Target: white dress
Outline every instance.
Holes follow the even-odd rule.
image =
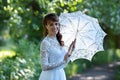
[[[40,62],[42,70],[41,74],[40,75],[39,80],[66,80],[66,76],[63,68],[66,66],[66,62],[64,61],[64,57],[66,53],[65,49],[61,46],[59,44],[56,38],[57,37],[52,37],[46,36],[41,43],[40,50]]]

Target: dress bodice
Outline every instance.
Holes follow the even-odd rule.
[[[64,65],[67,63],[64,61],[64,57],[66,53],[65,49],[61,46],[60,45],[56,38],[57,37],[54,37],[46,36],[41,43],[40,50],[40,58],[42,70],[50,70],[59,68]]]

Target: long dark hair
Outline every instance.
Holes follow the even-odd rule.
[[[43,37],[46,37],[48,33],[46,26],[48,22],[48,21],[59,22],[59,17],[54,13],[50,13],[46,15],[43,20]],[[60,46],[64,46],[64,41],[62,41],[62,34],[60,33],[60,29],[58,29],[58,32],[56,36],[58,41],[60,45]]]

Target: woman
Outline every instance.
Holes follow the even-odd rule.
[[[59,20],[58,16],[56,14],[52,13],[49,14],[48,14],[44,17],[43,21],[44,29],[44,38],[42,42],[41,41],[40,52],[40,58],[42,71],[40,76],[39,79],[40,80],[66,80],[66,78],[65,73],[63,69],[66,65],[69,60],[69,56],[74,48],[75,42],[75,40],[72,42],[70,46],[68,51],[66,52],[63,47],[64,46],[64,42],[62,40],[62,35],[60,33],[59,26],[60,28]]]

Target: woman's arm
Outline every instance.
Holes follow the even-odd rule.
[[[41,43],[40,52],[40,58],[41,60],[40,59],[41,63],[42,70],[46,71],[44,70],[51,70],[57,68],[66,64],[66,61],[62,60],[64,61],[57,63],[49,63],[48,59],[49,55],[48,57],[48,53],[50,46],[50,44],[46,41],[45,41]]]

